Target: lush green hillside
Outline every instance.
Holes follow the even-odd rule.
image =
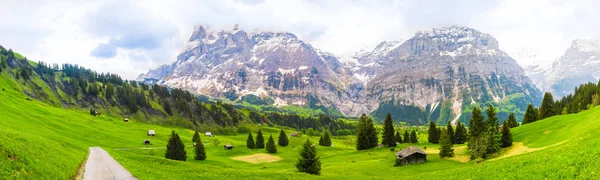
[[[192,130],[173,126],[148,124],[132,116],[132,122],[125,123],[120,116],[113,116],[109,113],[99,116],[91,116],[88,108],[63,107],[60,89],[55,90],[33,73],[29,81],[14,78],[14,73],[20,69],[8,69],[0,71],[0,157],[0,179],[67,179],[75,177],[87,154],[88,147],[99,146],[105,149],[118,161],[134,175],[142,179],[362,179],[576,179],[599,179],[600,159],[600,108],[594,108],[574,114],[555,116],[512,129],[515,144],[482,163],[466,162],[468,156],[464,145],[455,146],[457,157],[441,160],[437,154],[438,145],[426,143],[427,134],[419,133],[420,144],[401,144],[396,150],[409,146],[427,147],[428,163],[399,167],[394,167],[394,152],[387,148],[378,148],[361,151],[355,151],[355,136],[334,136],[333,147],[316,147],[323,165],[320,177],[296,172],[294,165],[302,142],[309,138],[316,144],[318,137],[291,137],[289,147],[279,147],[275,155],[282,159],[276,162],[252,163],[232,159],[243,156],[267,152],[263,149],[247,149],[245,145],[247,134],[218,135],[212,138],[201,137],[206,147],[208,159],[204,161],[193,160],[193,149],[191,145]],[[187,146],[188,159],[186,163],[164,159],[165,146],[171,130],[178,132]],[[245,123],[253,132],[262,127],[263,134],[277,136],[279,128]],[[149,129],[155,129],[158,136],[152,137],[145,136]],[[223,144],[234,144],[234,149],[230,151],[223,150]],[[147,148],[141,142],[148,138],[154,144]],[[201,129],[208,125],[200,125],[196,128]],[[288,134],[294,130],[286,129]],[[320,122],[325,120],[320,120],[307,122]],[[30,95],[41,95],[34,98]],[[425,126],[419,132],[424,132]]]
[[[3,71],[0,81],[0,88],[5,88],[0,93],[0,158],[0,172],[0,176],[23,179],[65,179],[75,176],[80,164],[84,161],[88,146],[100,146],[107,150],[134,175],[143,179],[185,179],[202,178],[221,179],[225,178],[250,179],[299,179],[314,178],[337,179],[383,179],[398,178],[421,179],[438,179],[442,177],[452,179],[488,179],[492,178],[525,179],[558,179],[571,178],[594,179],[600,178],[598,174],[600,151],[599,127],[600,107],[576,114],[557,116],[513,129],[515,145],[512,149],[505,149],[498,157],[479,164],[460,162],[460,156],[465,154],[463,145],[457,149],[458,157],[452,160],[442,160],[435,153],[438,146],[424,143],[427,135],[421,134],[419,147],[428,146],[429,162],[423,164],[401,167],[394,167],[393,152],[386,148],[379,148],[363,151],[355,151],[353,136],[338,138],[333,140],[334,147],[317,147],[318,151],[322,158],[323,168],[321,176],[313,176],[295,172],[294,164],[300,144],[307,136],[292,138],[289,147],[280,147],[276,155],[283,159],[276,162],[254,164],[231,159],[239,156],[265,152],[265,150],[250,150],[245,147],[246,134],[234,136],[218,136],[214,138],[201,137],[207,148],[208,159],[204,161],[193,161],[192,148],[188,147],[188,162],[180,162],[163,159],[164,149],[168,135],[171,130],[177,131],[187,145],[191,145],[192,131],[175,127],[165,127],[135,122],[124,123],[121,119],[104,116],[93,117],[85,110],[75,110],[56,107],[37,101],[27,101],[18,84],[12,80]],[[158,136],[150,138],[155,149],[143,149],[142,140],[148,138],[145,134],[148,129],[156,129]],[[226,151],[220,146],[214,146],[213,139],[218,139],[221,145],[230,143],[235,146],[234,150]],[[277,136],[277,129],[264,127],[265,133]],[[402,144],[398,149],[410,145]],[[312,137],[313,141],[317,142],[317,137]],[[255,131],[257,126],[252,126]]]

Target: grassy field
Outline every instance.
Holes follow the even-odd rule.
[[[206,147],[208,159],[204,161],[194,161],[191,139],[193,131],[177,127],[160,126],[140,123],[141,119],[132,118],[127,124],[119,118],[103,116],[93,117],[85,110],[64,109],[38,101],[27,101],[19,84],[0,72],[0,88],[5,88],[0,93],[0,179],[68,179],[76,177],[77,171],[87,155],[88,147],[99,146],[106,150],[135,176],[141,179],[350,179],[576,179],[600,179],[600,137],[600,107],[577,114],[557,116],[513,129],[515,144],[512,148],[504,149],[492,159],[479,163],[464,162],[467,153],[463,145],[457,148],[458,157],[451,159],[440,159],[436,152],[439,146],[425,143],[427,136],[421,133],[419,147],[426,147],[429,154],[427,163],[394,168],[394,152],[387,148],[378,148],[362,151],[355,151],[354,137],[336,137],[333,141],[333,147],[317,147],[322,163],[322,176],[315,176],[296,172],[294,165],[301,143],[309,138],[316,143],[318,138],[305,135],[301,137],[290,137],[290,145],[286,147],[278,147],[278,153],[272,154],[282,159],[275,162],[255,163],[233,160],[237,157],[265,153],[264,149],[249,150],[245,146],[246,134],[231,136],[201,137]],[[171,130],[175,130],[181,137],[187,147],[188,157],[187,163],[164,159],[165,146]],[[270,134],[277,136],[279,128],[253,126],[253,131],[262,128],[267,139]],[[158,136],[152,137],[145,136],[149,129],[155,129]],[[235,149],[228,151],[222,149],[223,144],[233,144]],[[150,139],[153,145],[148,148],[141,143],[145,139]],[[403,144],[395,149],[405,148],[411,144]],[[215,140],[220,142],[215,147]]]

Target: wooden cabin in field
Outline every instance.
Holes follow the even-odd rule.
[[[213,137],[212,132],[205,132],[205,136],[210,137],[212,137],[212,135]]]
[[[122,119],[125,121],[123,122],[129,122],[129,119],[127,118]]]
[[[227,145],[224,145],[224,149],[227,150],[232,150],[233,149],[233,145],[229,144],[225,144]]]
[[[148,136],[155,136],[155,131],[153,130],[148,130]]]
[[[422,163],[427,161],[426,155],[427,157],[427,155],[423,149],[411,146],[409,147],[404,149],[396,153],[396,166],[402,166],[410,164]]]
[[[299,136],[298,132],[292,132],[291,135],[293,137],[299,137]]]

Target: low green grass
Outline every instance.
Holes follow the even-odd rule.
[[[63,109],[43,102],[24,100],[28,97],[23,94],[19,84],[3,75],[0,79],[0,87],[6,90],[0,92],[0,179],[67,179],[74,178],[88,151],[88,147],[99,146],[106,150],[135,176],[141,179],[577,179],[599,179],[600,161],[600,107],[577,114],[557,116],[513,129],[514,140],[532,150],[530,152],[479,163],[468,163],[439,158],[434,152],[439,146],[423,142],[427,139],[426,134],[420,134],[420,143],[417,147],[427,147],[429,154],[427,163],[398,167],[394,167],[394,152],[387,148],[378,148],[362,151],[355,151],[355,138],[351,136],[333,138],[333,147],[316,147],[322,162],[322,175],[318,176],[298,173],[294,167],[302,142],[309,138],[316,144],[319,137],[290,137],[290,146],[278,148],[276,155],[283,159],[276,162],[255,164],[231,159],[240,156],[267,152],[263,149],[246,149],[245,144],[247,133],[234,136],[201,137],[207,152],[208,159],[204,161],[193,160],[193,150],[191,140],[193,131],[183,128],[145,124],[142,116],[133,116],[131,122],[126,123],[119,118],[105,116],[91,117],[86,110]],[[188,157],[187,162],[173,161],[164,158],[165,146],[171,130],[175,130],[181,137],[187,147]],[[253,126],[254,130],[262,128],[266,139],[270,135],[278,136],[278,128]],[[152,137],[145,136],[149,129],[155,129],[158,136]],[[147,150],[141,142],[148,138],[152,143]],[[223,150],[223,144],[234,144],[234,150]],[[401,144],[396,150],[406,147],[412,144]],[[511,152],[510,148],[502,151]],[[215,140],[220,142],[216,147]]]

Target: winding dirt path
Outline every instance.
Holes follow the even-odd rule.
[[[137,178],[133,176],[123,167],[115,160],[103,149],[99,147],[90,147],[89,155],[87,161],[85,165],[83,179],[86,180],[137,180]]]

